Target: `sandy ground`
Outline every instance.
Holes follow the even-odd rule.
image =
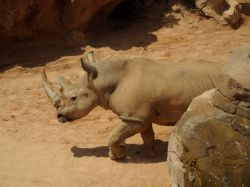
[[[120,53],[122,54],[141,55],[159,59],[167,62],[172,61],[201,60],[208,60],[212,63],[222,63],[226,61],[233,49],[250,42],[250,26],[249,21],[244,23],[240,29],[233,30],[226,26],[221,26],[212,20],[201,19],[195,16],[180,18],[167,16],[165,24],[143,23],[134,24],[122,30],[112,30],[107,33],[89,40],[88,44],[80,49],[71,49],[43,47],[39,44],[23,44],[22,50],[7,46],[1,58],[1,64],[9,64],[2,69],[0,75],[0,186],[7,187],[24,187],[43,186],[59,187],[112,186],[148,186],[152,187],[163,186],[170,186],[171,183],[166,162],[167,154],[167,143],[172,127],[167,127],[154,125],[157,139],[155,143],[157,154],[156,158],[145,158],[139,154],[141,139],[139,134],[127,140],[127,148],[128,158],[119,162],[109,160],[107,142],[108,136],[119,120],[112,112],[97,108],[84,118],[70,123],[62,124],[58,123],[55,115],[55,111],[42,89],[39,72],[45,68],[51,81],[56,84],[57,76],[62,75],[74,81],[83,74],[79,63],[79,57],[83,55],[84,51],[94,50],[97,60],[109,55]]]

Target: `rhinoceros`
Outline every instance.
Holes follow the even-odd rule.
[[[81,60],[82,67],[85,73],[82,79],[74,84],[62,77],[59,80],[62,89],[58,92],[49,81],[44,71],[42,71],[43,86],[49,98],[57,110],[57,117],[60,122],[70,121],[84,117],[95,107],[99,105],[105,109],[112,110],[121,120],[120,124],[115,128],[111,134],[108,142],[109,148],[109,154],[112,159],[119,159],[125,157],[125,148],[122,143],[128,138],[138,133],[140,133],[144,143],[146,153],[150,156],[154,156],[155,152],[153,148],[154,135],[152,123],[163,125],[173,125],[178,121],[189,105],[194,97],[198,96],[205,91],[215,87],[218,81],[220,66],[204,62],[182,63],[160,62],[149,58],[141,57],[131,57],[119,55],[104,58],[101,62],[97,63],[92,52],[89,52],[86,58]]]

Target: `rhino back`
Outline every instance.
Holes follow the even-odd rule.
[[[219,67],[217,66],[206,63],[162,63],[154,61],[150,59],[142,58],[135,58],[130,60],[127,64],[123,75],[118,82],[114,91],[110,99],[110,106],[112,110],[124,119],[134,120],[146,123],[150,121],[160,124],[175,123],[187,108],[193,98],[210,89],[214,87],[217,82],[219,73]]]

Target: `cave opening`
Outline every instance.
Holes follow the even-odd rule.
[[[141,29],[150,33],[151,32],[158,29],[164,25],[164,21],[163,19],[166,12],[172,11],[171,9],[172,5],[176,4],[181,4],[188,8],[193,8],[194,4],[194,0],[186,0],[188,4],[185,4],[183,0],[121,0],[115,4],[111,3],[104,7],[96,13],[90,22],[87,31],[84,33],[87,33],[87,37],[91,40],[96,40],[99,38],[104,36],[104,34],[115,31],[120,31],[124,29],[134,29],[136,25],[137,31],[138,33],[138,27],[141,27]]]
[[[135,20],[138,19],[143,12],[143,8],[145,3],[144,0],[125,0],[116,6],[110,13],[107,18],[107,22],[110,23],[115,23],[119,22],[123,23],[127,23]]]
[[[148,1],[146,0],[124,0],[117,3],[116,2],[115,6],[111,3],[104,7],[97,13],[94,16],[88,26],[87,32],[90,37],[100,35],[100,33],[104,33],[108,31],[117,30],[119,30],[129,26],[130,25],[137,22],[143,16],[145,1]]]
[[[130,24],[137,23],[137,22],[142,20],[146,20],[150,22],[156,22],[160,23],[163,16],[167,11],[172,11],[172,6],[178,4],[190,10],[195,9],[195,0],[140,0],[124,0],[113,8],[108,14],[106,18],[105,22],[107,26],[112,28],[112,26],[122,28]]]

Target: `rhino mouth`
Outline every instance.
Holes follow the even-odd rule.
[[[66,116],[62,114],[58,114],[57,116],[58,120],[60,123],[64,123],[68,121],[68,120]]]

